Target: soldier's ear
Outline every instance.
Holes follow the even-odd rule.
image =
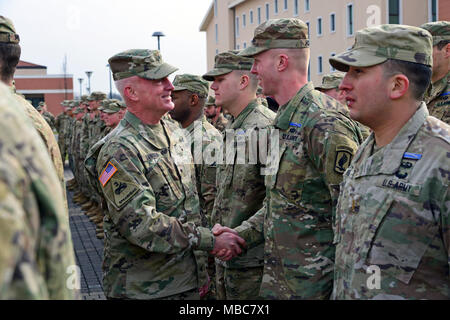
[[[191,106],[196,106],[198,103],[199,99],[197,94],[191,94],[190,97],[189,102]]]
[[[390,92],[389,93],[389,97],[393,100],[395,100],[401,98],[407,93],[410,86],[409,80],[408,77],[403,74],[396,74],[389,79],[390,82],[388,88]]]
[[[285,54],[279,54],[276,60],[277,64],[276,66],[278,71],[280,72],[285,70],[288,67],[289,63],[289,56]]]
[[[130,86],[125,86],[123,92],[124,92],[124,96],[128,99],[132,101],[137,101],[139,100],[135,90]]]
[[[240,88],[241,90],[245,89],[249,84],[250,83],[250,79],[248,75],[246,74],[245,74],[240,77],[240,84],[239,82]]]

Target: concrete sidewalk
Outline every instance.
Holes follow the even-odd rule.
[[[83,300],[105,300],[102,284],[102,273],[101,268],[103,256],[103,240],[97,239],[95,231],[96,227],[83,212],[80,206],[72,201],[73,193],[66,188],[69,208],[69,219],[72,237],[76,258],[76,262],[81,270],[81,292]],[[74,177],[71,171],[66,165],[64,174],[66,182]]]

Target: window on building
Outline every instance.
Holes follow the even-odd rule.
[[[247,48],[246,41],[245,43],[244,41],[243,46],[244,49]]]
[[[294,0],[294,16],[298,16],[299,12],[298,11],[298,0]]]
[[[353,17],[353,4],[348,4],[347,7],[347,35],[351,36],[352,35],[354,34]]]
[[[257,12],[257,19],[258,25],[261,24],[261,7],[258,7]]]
[[[278,14],[278,0],[274,0],[274,13],[277,14]]]
[[[218,32],[218,24],[215,24],[215,37],[216,43],[217,45],[219,41]]]
[[[330,63],[330,68],[331,72],[335,72],[336,70]],[[331,53],[331,57],[332,57],[336,55],[335,53]]]
[[[322,74],[323,72],[323,62],[322,64],[323,59],[322,56],[318,56],[318,74]]]
[[[236,50],[240,50],[240,47],[238,43],[236,46]]]
[[[334,13],[333,12],[330,16],[330,30],[331,32],[335,32],[336,30],[336,17]]]
[[[400,0],[389,0],[389,6],[388,10],[389,14],[389,18],[388,23],[391,24],[400,24]]]
[[[284,0],[284,10],[288,10],[288,0]]]
[[[305,0],[305,12],[309,12],[310,10],[310,1],[309,0]]]
[[[253,24],[253,12],[251,9],[249,15],[250,13],[250,24]]]
[[[320,36],[322,35],[322,18],[318,18],[317,21],[317,35]]]
[[[438,7],[437,0],[429,0],[429,20],[430,22],[434,22],[438,20],[437,19],[438,13],[437,14]]]
[[[243,14],[242,17],[242,21],[244,29],[246,26],[246,14]]]
[[[218,10],[217,1],[218,0],[214,0],[214,16],[217,17]]]
[[[270,11],[270,7],[269,4],[265,4],[265,13],[266,21],[269,20]]]
[[[309,21],[307,22],[306,23],[308,31],[308,39],[310,39],[310,22]]]
[[[236,37],[239,37],[239,17],[236,17],[236,28],[235,26],[236,30],[235,28],[236,33]]]
[[[217,55],[219,53],[218,49],[216,49],[215,54]]]

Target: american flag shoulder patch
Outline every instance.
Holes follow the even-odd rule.
[[[113,176],[117,171],[117,168],[110,162],[109,161],[107,165],[105,168],[98,179],[102,185],[104,187],[106,184]]]

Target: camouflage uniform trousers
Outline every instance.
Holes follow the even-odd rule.
[[[260,286],[254,285],[262,283],[263,267],[253,267],[234,269],[230,268],[226,268],[219,264],[216,264],[216,280],[217,300],[257,300],[264,299],[259,294]]]

